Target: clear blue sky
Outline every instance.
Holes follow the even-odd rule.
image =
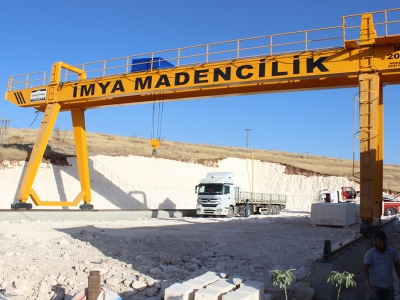
[[[148,0],[144,1],[122,0],[111,1],[95,0],[70,0],[66,1],[26,0],[2,1],[2,16],[0,20],[2,43],[0,61],[0,90],[4,95],[8,76],[40,71],[50,74],[52,64],[59,60],[72,65],[111,58],[213,42],[340,25],[342,16],[400,7],[399,0],[345,0],[328,1],[306,0],[284,0],[280,1],[252,0],[208,0],[196,1],[180,0],[162,1]],[[246,128],[250,128],[249,139],[249,148],[294,152],[349,159],[353,158],[354,101],[358,88],[279,93],[247,96],[216,98],[165,103],[161,137],[166,140],[205,144],[241,147],[246,147]],[[94,109],[86,112],[87,131],[151,138],[152,105],[133,105],[121,107]],[[400,164],[400,134],[400,85],[384,87],[385,122],[384,149],[384,164]],[[10,127],[26,128],[32,123],[36,115],[33,108],[22,109],[10,104],[3,98],[0,102],[0,118],[11,118]],[[70,113],[62,113],[55,124],[61,128],[71,130]],[[206,114],[210,105],[222,113],[216,117]],[[31,128],[38,128],[42,116],[41,112]]]

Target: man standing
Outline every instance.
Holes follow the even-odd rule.
[[[364,258],[364,275],[366,283],[366,289],[370,296],[369,300],[394,300],[394,290],[392,264],[393,264],[398,278],[400,279],[400,267],[398,255],[394,249],[387,245],[387,235],[382,231],[377,231],[374,236],[375,246],[366,252]]]
[[[247,219],[250,215],[250,206],[249,199],[246,199],[245,206],[245,216]]]

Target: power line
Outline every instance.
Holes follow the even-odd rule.
[[[35,113],[36,115],[32,122],[27,128],[29,128],[33,125],[37,118],[39,114],[39,113],[38,109]],[[22,129],[20,127],[16,126],[16,125],[13,121],[12,119],[8,119],[14,126],[15,127],[18,129]],[[28,114],[26,115],[30,115],[32,114]]]

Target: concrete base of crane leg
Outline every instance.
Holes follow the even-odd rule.
[[[28,210],[32,209],[32,204],[28,203],[19,202],[12,204],[11,205],[11,209],[16,210],[22,209],[24,210]]]
[[[356,203],[313,203],[311,209],[311,221],[312,225],[340,226],[349,226],[357,223],[359,219],[356,219]]]
[[[85,203],[83,204],[82,204],[79,206],[80,210],[93,210],[94,206],[90,204]]]

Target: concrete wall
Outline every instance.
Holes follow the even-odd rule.
[[[353,299],[364,299],[360,297],[363,294],[364,290],[362,271],[364,255],[367,250],[371,248],[372,244],[370,239],[366,239],[352,246],[340,255],[331,261],[327,262],[318,261],[311,264],[311,270],[310,283],[316,292],[313,300],[335,300],[337,297],[337,288],[326,281],[331,274],[331,271],[337,271],[342,272],[347,271],[356,275],[357,283],[357,290],[349,290],[348,292],[352,292],[356,295],[361,295]],[[342,294],[346,292],[343,290]]]
[[[284,174],[285,167],[281,165],[254,160],[253,172],[251,159],[228,158],[220,161],[217,167],[211,167],[193,163],[186,163],[172,160],[134,156],[120,157],[99,156],[89,157],[92,195],[92,203],[96,209],[194,209],[196,205],[197,194],[194,193],[195,187],[208,172],[215,172],[230,171],[235,172],[235,183],[245,191],[251,191],[252,171],[254,175],[254,192],[284,194],[288,196],[288,206],[290,210],[309,211],[318,191],[325,188],[330,189],[337,189],[343,186],[353,186],[358,189],[357,185],[342,177],[327,177],[292,175]],[[68,158],[70,166],[55,166],[45,163],[41,164],[33,187],[42,201],[72,201],[80,191],[80,186],[75,158]],[[9,209],[11,204],[16,201],[22,174],[25,170],[26,162],[9,162],[5,161],[0,164],[0,209]]]

